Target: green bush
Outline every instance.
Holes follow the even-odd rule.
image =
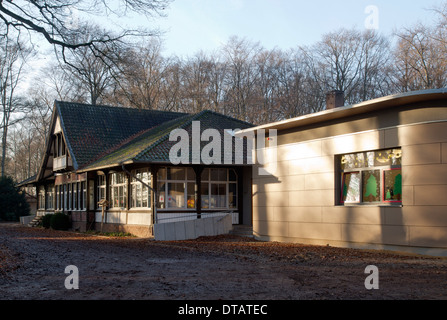
[[[50,225],[52,229],[57,230],[68,230],[70,227],[70,221],[69,216],[63,213],[60,212],[53,214],[50,220]]]
[[[30,212],[30,208],[28,203],[25,197],[25,193],[15,186],[13,179],[9,177],[0,177],[0,220],[13,221],[19,221],[20,216],[27,216]]]
[[[43,216],[41,223],[42,223],[42,227],[46,228],[47,229],[51,227],[51,219],[54,214],[47,214]]]

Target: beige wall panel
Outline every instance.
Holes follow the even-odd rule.
[[[323,222],[330,223],[353,224],[374,224],[379,225],[383,223],[384,221],[383,211],[381,207],[368,207],[364,206],[362,207],[336,206],[331,207],[324,207],[322,215],[323,218]]]
[[[264,193],[258,192],[253,195],[253,207],[264,207],[269,206],[267,207],[284,206],[289,206],[289,192],[274,192]]]
[[[369,150],[379,149],[383,147],[383,131],[371,131],[362,133],[346,135],[325,139],[322,142],[322,155],[329,155],[349,153],[362,151]]]
[[[441,146],[439,143],[432,144],[411,145],[402,147],[402,166],[410,165],[431,164],[436,164],[441,163]]]
[[[300,143],[295,143],[284,145],[278,147],[278,157],[279,161],[291,160],[317,157],[321,156],[321,146],[322,144],[320,139],[315,141]]]
[[[322,222],[322,207],[274,207],[273,209],[274,221],[293,222]]]
[[[411,145],[431,143],[441,143],[447,141],[447,122],[443,122],[439,123],[431,123],[416,125],[403,126],[398,128],[398,141],[399,145]]]
[[[407,186],[403,185],[402,188],[402,205],[405,206],[409,206],[414,205],[414,187],[412,186]],[[403,178],[403,181],[405,181],[405,178]]]
[[[414,246],[433,247],[438,247],[447,248],[447,227],[410,227],[410,245]]]
[[[334,174],[335,173],[331,172],[329,173],[325,173],[309,174],[305,175],[305,189],[308,190],[313,190],[322,189],[333,188],[334,186]]]
[[[305,190],[305,175],[291,175],[287,177],[282,177],[284,190],[291,191]]]
[[[253,193],[258,192],[274,192],[283,191],[300,190],[304,190],[305,175],[292,175],[294,176],[272,177],[259,178],[253,180]]]
[[[280,161],[276,162],[268,163],[264,165],[257,164],[253,166],[253,179],[262,178],[276,176],[276,177],[281,176],[285,176],[289,175],[289,162],[287,161]]]
[[[385,223],[389,225],[424,226],[428,227],[435,226],[440,226],[447,227],[447,206],[405,206],[402,208],[385,208]]]
[[[385,129],[383,130],[384,134],[384,148],[391,148],[400,146],[399,139],[398,129],[396,128],[393,128],[389,129]]]
[[[334,172],[334,156],[323,156],[325,157],[307,158],[309,159],[291,160],[289,162],[289,175],[306,174],[315,173]]]
[[[337,241],[342,240],[341,225],[337,224],[311,223],[289,222],[289,236],[292,237],[297,238],[316,239]]]
[[[378,244],[399,245],[408,245],[408,228],[401,226],[391,226],[369,225],[344,225],[342,229],[343,235],[343,241],[353,242],[370,243]]]
[[[447,163],[447,143],[442,143],[442,163]]]
[[[297,207],[298,206],[310,207],[313,206],[334,206],[334,189],[330,190],[326,190],[296,191],[289,191],[289,205]]]
[[[409,166],[402,166],[402,178],[403,185],[430,185],[443,184],[447,185],[447,164],[427,164],[429,165]]]
[[[417,205],[428,205],[426,206],[435,205],[433,206],[440,205],[447,205],[447,185],[426,185],[424,186],[414,186],[414,204]]]
[[[266,221],[274,221],[274,207],[253,207],[253,220]]]
[[[262,235],[289,237],[288,230],[288,223],[280,222],[268,221],[270,222],[254,220],[253,223],[253,232]]]

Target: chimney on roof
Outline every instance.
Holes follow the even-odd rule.
[[[326,95],[326,109],[328,110],[344,106],[345,101],[344,100],[344,91],[336,90],[335,90],[328,92]]]

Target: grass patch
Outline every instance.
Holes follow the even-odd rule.
[[[137,237],[130,233],[122,232],[103,232],[95,230],[89,230],[84,232],[86,234],[97,235],[109,237]]]

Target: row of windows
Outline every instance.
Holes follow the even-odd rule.
[[[157,176],[157,208],[162,209],[194,209],[197,207],[196,202],[196,195],[197,191],[196,184],[195,173],[192,168],[177,168],[165,167],[159,169]],[[235,171],[231,169],[204,169],[202,173],[202,181],[200,186],[202,194],[202,208],[207,209],[233,209],[237,208],[237,177]],[[151,195],[151,191],[148,187],[151,183],[151,175],[148,169],[134,170],[130,183],[131,192],[130,205],[131,208],[150,208],[151,203],[150,199]],[[109,204],[110,208],[127,208],[128,177],[123,173],[113,173],[108,176],[110,180],[110,198]],[[101,174],[98,178],[98,201],[105,198],[106,194],[106,176]]]
[[[87,198],[86,182],[85,181],[81,182],[77,182],[54,186],[48,186],[46,192],[44,187],[42,185],[39,189],[38,204],[39,202],[39,209],[56,210],[76,211],[77,210],[86,210],[86,196]]]

